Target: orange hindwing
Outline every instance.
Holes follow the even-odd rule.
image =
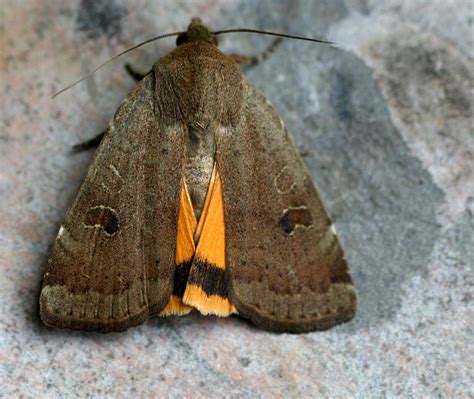
[[[225,317],[237,312],[228,299],[228,279],[225,267],[225,236],[224,209],[221,179],[215,164],[199,223],[197,223],[186,184],[183,182],[181,191],[176,252],[176,265],[173,294],[161,315],[180,315],[188,313],[195,308],[205,315],[212,314]]]
[[[177,237],[175,263],[176,266],[174,278],[173,292],[166,307],[160,313],[161,316],[176,315],[181,315],[189,313],[193,308],[184,304],[182,298],[185,290],[189,272],[193,259],[195,251],[194,234],[197,224],[193,209],[186,185],[183,179],[180,197],[180,201],[178,219]]]

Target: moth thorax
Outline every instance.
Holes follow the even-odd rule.
[[[197,219],[200,217],[211,178],[214,164],[215,150],[214,129],[210,127],[203,128],[199,126],[188,126],[187,130],[186,151],[186,158],[185,178],[188,189],[195,214]]]

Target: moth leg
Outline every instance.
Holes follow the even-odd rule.
[[[142,80],[147,74],[148,73],[143,73],[138,71],[133,67],[130,64],[126,63],[125,65],[125,69],[132,78],[138,82]]]
[[[100,143],[107,130],[105,130],[95,137],[84,142],[77,144],[72,147],[72,151],[73,153],[77,153],[89,150],[90,149],[96,148]]]
[[[100,143],[103,137],[106,132],[106,130],[95,137],[91,139],[81,143],[77,144],[72,147],[72,152],[77,153],[89,150],[97,147]],[[147,74],[142,74],[144,73],[139,72],[135,69],[129,64],[125,64],[125,69],[129,74],[132,78],[138,82],[142,80]]]
[[[248,56],[240,54],[234,53],[229,55],[229,57],[242,66],[254,66],[262,62],[268,58],[282,41],[282,37],[278,37],[261,53],[254,56]]]

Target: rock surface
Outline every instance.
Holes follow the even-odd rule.
[[[115,0],[31,1],[4,1],[0,13],[0,59],[2,103],[0,141],[0,261],[1,271],[0,397],[303,397],[473,397],[473,308],[472,301],[474,238],[473,28],[473,4],[467,0],[390,0],[252,1],[130,2]],[[144,71],[175,46],[170,38],[138,50],[92,76],[89,80],[51,101],[52,94],[119,51],[156,34],[184,29],[195,14],[214,28],[253,27],[327,38],[338,43],[337,48],[286,40],[266,62],[245,72],[276,107],[296,143],[306,154],[306,162],[337,227],[359,294],[359,308],[355,320],[326,332],[298,335],[272,334],[258,330],[237,318],[220,319],[193,315],[181,318],[156,319],[124,333],[104,335],[59,331],[45,327],[38,318],[38,294],[50,247],[64,214],[86,170],[91,154],[70,155],[70,147],[103,130],[120,102],[135,84],[121,69],[125,61]],[[219,38],[223,51],[254,54],[265,48],[270,39],[258,35],[236,34]]]

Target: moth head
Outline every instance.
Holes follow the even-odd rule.
[[[206,41],[212,44],[217,45],[217,40],[213,32],[211,32],[207,26],[205,26],[200,18],[194,17],[191,21],[186,32],[179,34],[176,41],[176,45],[179,46],[179,45],[197,40],[201,40]]]

